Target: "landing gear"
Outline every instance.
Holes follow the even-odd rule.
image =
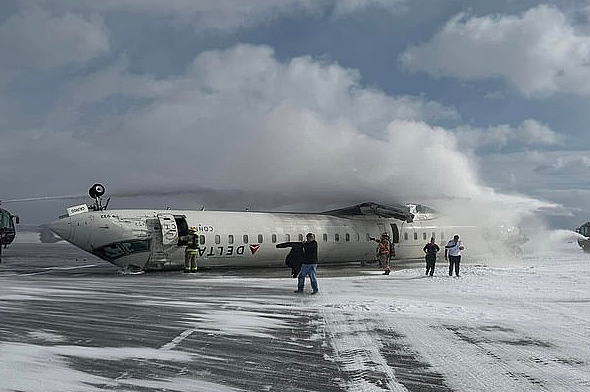
[[[91,198],[95,199],[104,195],[105,191],[104,185],[96,183],[89,189],[89,194]]]
[[[89,196],[95,200],[95,205],[88,207],[94,211],[101,211],[106,210],[110,199],[109,197],[103,207],[101,197],[105,194],[105,189],[103,185],[96,182],[89,190]]]

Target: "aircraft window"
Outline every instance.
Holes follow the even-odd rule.
[[[325,232],[323,235],[323,241],[326,242],[328,241],[328,236]]]
[[[96,249],[92,252],[98,256],[105,259],[112,260],[125,255],[125,251],[120,244],[110,244],[112,245],[107,245]]]
[[[285,242],[290,242],[291,239],[290,234],[285,234]]]
[[[215,235],[215,244],[220,244],[221,240],[220,239],[220,235]]]
[[[149,249],[149,241],[147,240],[132,240],[130,241],[126,241],[121,243],[121,244],[127,253],[133,253],[137,252],[148,251]]]
[[[263,236],[262,234],[258,234],[258,243],[263,243]]]
[[[431,237],[434,238],[436,238],[435,232],[432,232],[432,233]]]
[[[298,240],[302,242],[303,240],[303,234],[299,234],[298,236]]]
[[[199,237],[199,241],[201,245],[204,245],[205,243],[205,237],[204,235],[200,235]]]
[[[417,232],[414,232],[414,240],[417,240],[418,239],[418,235]]]
[[[404,240],[407,241],[408,239],[408,233],[406,232],[404,232]]]
[[[346,242],[350,241],[350,235],[351,234],[347,233],[345,235],[345,241],[348,241]]]
[[[277,236],[276,234],[272,234],[271,238],[272,242],[272,243],[276,243],[277,241]]]
[[[249,241],[248,235],[246,234],[244,234],[243,237],[243,243],[247,244]]]
[[[335,235],[335,241],[338,242],[339,242],[340,238],[339,234],[337,232]]]
[[[426,240],[427,239],[427,235],[426,232],[423,232],[423,240]]]
[[[233,244],[234,242],[234,236],[232,235],[228,235],[228,242],[229,244]]]
[[[359,242],[360,240],[360,235],[357,231],[356,236],[356,241]]]
[[[371,239],[370,233],[366,233],[366,241],[370,241]]]

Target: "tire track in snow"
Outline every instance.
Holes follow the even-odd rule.
[[[348,373],[349,378],[345,386],[350,391],[408,391],[404,386],[398,383],[392,370],[388,365],[386,360],[381,353],[382,344],[379,340],[370,330],[367,325],[367,320],[342,312],[337,309],[324,309],[323,314],[326,325],[326,332],[333,348],[336,361],[341,364],[342,370]]]
[[[326,324],[326,331],[334,350],[336,360],[349,375],[349,381],[346,386],[349,391],[393,391],[450,392],[442,374],[434,371],[430,365],[422,361],[416,351],[409,346],[405,337],[394,330],[391,326],[396,324],[378,314],[364,312],[359,313],[344,313],[336,309],[324,310],[324,317]]]

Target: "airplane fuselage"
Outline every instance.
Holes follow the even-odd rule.
[[[376,243],[370,238],[377,238],[386,231],[395,242],[396,258],[420,258],[424,255],[422,248],[433,234],[440,245],[451,238],[455,228],[437,225],[436,220],[416,221],[409,223],[396,219],[374,216],[342,217],[326,214],[251,212],[164,210],[111,210],[85,212],[62,218],[50,224],[53,231],[67,241],[120,267],[141,270],[180,269],[184,266],[184,239],[189,227],[195,227],[199,236],[198,267],[283,266],[288,249],[276,248],[276,244],[291,241],[302,241],[308,232],[314,233],[318,244],[319,264],[353,262],[371,262],[375,260]]]

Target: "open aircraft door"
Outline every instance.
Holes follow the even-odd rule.
[[[151,218],[146,219],[146,223],[151,240],[150,244],[150,254],[149,259],[144,268],[148,267],[154,269],[161,269],[166,267],[171,261],[171,254],[175,249],[175,247],[178,243],[179,235],[178,226],[174,217],[172,214],[158,214],[157,219]]]
[[[392,231],[392,243],[396,244],[400,242],[400,238],[399,231],[397,224],[393,223],[390,224]]]
[[[162,244],[165,248],[174,245],[178,244],[178,228],[174,216],[171,214],[158,214],[157,216],[159,221],[162,234]]]

